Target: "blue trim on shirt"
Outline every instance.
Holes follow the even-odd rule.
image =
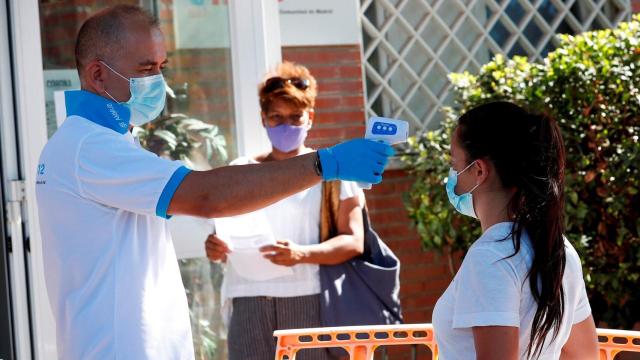
[[[129,108],[114,101],[84,90],[73,90],[71,91],[65,91],[65,103],[67,116],[79,116],[84,118],[97,124],[115,131],[121,134],[125,134],[129,128],[131,113]]]
[[[161,194],[156,207],[156,215],[163,218],[168,219],[172,216],[167,215],[168,207],[173,196],[175,192],[183,180],[186,175],[192,171],[184,166],[180,166],[173,174],[165,186]]]

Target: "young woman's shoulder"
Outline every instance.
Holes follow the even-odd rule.
[[[472,258],[476,262],[488,265],[494,264],[499,262],[511,268],[517,273],[526,272],[532,260],[532,249],[528,236],[525,231],[521,237],[520,248],[516,254],[512,233],[511,235],[513,223],[497,223],[484,232],[480,238],[474,242],[466,256]]]
[[[576,274],[582,280],[582,266],[580,258],[577,252],[571,243],[565,237],[565,258],[566,256],[565,272],[572,274]]]
[[[471,249],[489,249],[495,252],[502,257],[511,256],[515,251],[512,233],[513,223],[509,222],[501,222],[493,225],[483,232],[480,238],[477,239],[472,246]],[[525,252],[528,252],[530,245],[530,241],[526,232],[523,232],[521,239],[521,249],[525,246]]]

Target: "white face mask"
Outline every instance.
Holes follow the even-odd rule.
[[[167,86],[162,74],[153,75],[145,77],[135,78],[128,79],[116,71],[103,61],[99,61],[104,65],[120,77],[129,82],[131,96],[129,100],[122,104],[129,108],[131,112],[130,123],[136,126],[140,126],[155,119],[161,113],[164,108],[166,99],[166,92]],[[105,93],[113,100],[118,102],[114,97],[105,90]]]

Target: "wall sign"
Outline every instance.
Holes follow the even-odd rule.
[[[176,44],[176,49],[196,49],[219,48],[228,48],[230,45],[228,6],[228,0],[174,0],[173,4],[174,28]]]
[[[361,35],[358,17],[358,0],[279,0],[281,38],[282,46],[338,45],[359,44]],[[228,0],[174,0],[173,6],[174,28],[177,49],[229,48],[230,44],[228,5]]]
[[[76,69],[57,69],[53,70],[44,70],[45,100],[47,128],[48,136],[51,137],[58,127],[60,122],[60,114],[56,114],[57,111],[64,111],[64,109],[60,109],[60,106],[64,106],[64,103],[60,104],[60,95],[66,90],[75,90],[80,89],[80,80]],[[56,107],[56,92],[58,95],[58,110]]]
[[[360,44],[361,34],[358,18],[358,0],[280,0],[280,22],[282,46],[338,45]]]

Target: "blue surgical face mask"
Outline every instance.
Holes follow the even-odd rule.
[[[460,195],[455,194],[455,187],[457,183],[459,175],[471,167],[475,162],[475,161],[459,172],[457,172],[452,168],[450,169],[447,181],[445,186],[449,201],[459,213],[475,218],[477,218],[477,216],[474,209],[472,192],[480,185],[478,184],[468,192]]]
[[[162,74],[153,75],[145,77],[135,78],[128,79],[119,73],[104,62],[99,61],[113,72],[125,80],[129,82],[131,96],[129,100],[122,104],[126,106],[130,109],[131,113],[130,123],[136,126],[140,126],[155,119],[162,111],[165,105],[166,95],[166,84]],[[118,101],[105,90],[105,93],[115,101]]]

